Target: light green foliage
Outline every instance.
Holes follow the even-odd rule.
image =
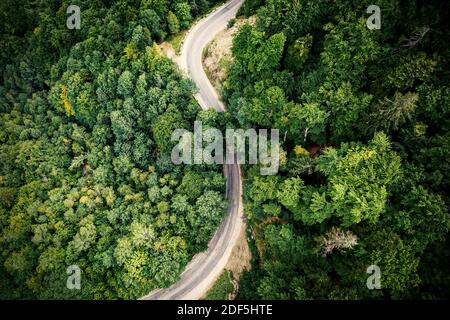
[[[323,157],[317,160],[316,165],[317,169],[327,177],[328,181],[327,194],[330,200],[334,214],[341,218],[343,225],[348,225],[366,220],[376,224],[379,217],[386,209],[387,198],[390,186],[398,180],[401,174],[400,163],[400,157],[392,151],[388,138],[382,133],[377,133],[372,141],[366,146],[347,144],[343,144],[339,150],[328,149]]]
[[[175,34],[179,32],[180,30],[180,24],[176,15],[171,11],[170,11],[167,16],[168,26],[169,31],[171,34]]]
[[[292,210],[292,209],[296,208],[302,196],[302,192],[304,187],[303,181],[299,178],[291,178],[285,180],[280,186],[279,190],[277,194],[277,198],[280,203],[287,208]]]
[[[249,195],[253,200],[256,205],[260,205],[266,201],[276,199],[277,195],[278,186],[279,178],[274,176],[268,176],[266,177],[256,177],[252,182],[251,188],[249,188]]]
[[[95,242],[96,236],[96,228],[93,222],[94,217],[91,214],[80,221],[80,227],[79,231],[75,236],[69,246],[73,246],[75,253],[78,254],[88,249]]]

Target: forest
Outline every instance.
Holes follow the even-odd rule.
[[[256,16],[256,24],[244,24],[233,39],[233,58],[221,92],[228,112],[201,111],[193,96],[196,85],[183,74],[175,63],[162,54],[159,44],[189,28],[192,23],[224,0],[76,0],[81,9],[81,28],[75,31],[66,27],[68,0],[1,0],[0,7],[0,299],[136,299],[157,288],[165,288],[176,282],[193,255],[204,250],[223,218],[227,204],[225,197],[226,181],[219,165],[174,165],[171,160],[171,135],[175,129],[193,130],[195,120],[203,120],[204,127],[280,129],[281,144],[280,169],[277,175],[261,176],[259,166],[243,165],[244,209],[247,225],[247,237],[252,253],[252,268],[241,277],[237,299],[448,299],[450,295],[450,159],[450,6],[441,0],[389,0],[246,0],[238,13],[240,17]],[[82,290],[67,290],[68,267],[76,265],[82,270]],[[374,3],[381,8],[381,29],[368,29],[366,8]],[[224,273],[219,287],[206,298],[214,299],[228,294],[230,274]],[[380,270],[380,288],[368,288],[368,279],[374,266]]]
[[[8,299],[136,299],[156,288],[166,287],[175,282],[194,254],[204,249],[223,216],[225,183],[220,167],[196,166],[173,166],[170,157],[170,137],[175,128],[191,129],[195,120],[202,115],[192,95],[196,87],[183,76],[173,62],[162,56],[156,44],[180,30],[188,28],[192,20],[207,11],[219,1],[204,0],[190,1],[165,0],[121,1],[92,0],[76,1],[81,9],[81,29],[72,31],[66,27],[68,1],[31,1],[5,0],[0,3],[1,57],[0,116],[0,298]],[[82,276],[81,290],[66,290],[67,268],[73,265],[79,266]]]
[[[450,132],[450,69],[449,6],[444,1],[382,0],[373,3],[368,1],[246,0],[239,13],[245,16],[256,15],[256,25],[244,25],[232,42],[234,59],[223,92],[236,126],[247,128],[279,128],[283,138],[279,175],[262,177],[254,166],[245,168],[244,203],[253,253],[252,270],[246,273],[240,283],[239,299],[441,299],[450,297],[449,186]],[[381,29],[370,30],[365,24],[370,15],[365,11],[371,3],[381,7]],[[380,288],[370,288],[366,285],[374,265],[380,269]]]

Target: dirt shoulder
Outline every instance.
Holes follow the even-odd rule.
[[[229,296],[229,300],[234,300],[239,290],[239,280],[245,270],[250,270],[251,266],[251,252],[249,247],[247,238],[246,233],[246,224],[244,224],[242,228],[235,246],[232,251],[231,255],[225,268],[227,270],[231,271],[232,275],[232,283],[234,287],[234,292]]]
[[[217,91],[221,92],[223,82],[224,82],[227,77],[227,72],[230,65],[233,60],[233,56],[231,50],[234,35],[242,25],[247,23],[251,24],[255,24],[255,17],[251,17],[246,19],[242,18],[236,19],[234,25],[230,28],[228,28],[218,34],[210,44],[205,49],[203,53],[203,64],[206,74]]]

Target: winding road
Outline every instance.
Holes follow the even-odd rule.
[[[227,178],[227,196],[229,203],[227,212],[218,229],[210,242],[206,251],[195,255],[181,275],[180,280],[168,288],[155,290],[140,299],[147,300],[196,300],[202,298],[220,275],[225,267],[230,257],[232,250],[236,243],[240,232],[244,225],[242,197],[242,187],[240,167],[236,165],[224,165],[224,173]],[[225,110],[225,106],[220,100],[218,95],[207,77],[202,64],[202,53],[207,44],[213,40],[216,34],[225,29],[229,20],[234,18],[243,0],[231,0],[224,4],[194,26],[187,35],[183,45],[179,65],[196,84],[198,91],[195,97],[202,109],[212,108],[220,112]]]

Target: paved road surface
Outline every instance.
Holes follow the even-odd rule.
[[[229,208],[219,228],[210,242],[207,251],[197,254],[187,266],[179,281],[167,289],[158,289],[141,298],[145,300],[165,299],[180,300],[200,299],[214,283],[226,265],[243,226],[242,185],[239,165],[224,165],[224,172],[227,178],[227,197],[229,201]],[[226,28],[228,21],[234,17],[243,0],[231,0],[195,25],[188,34],[183,45],[179,66],[193,79],[199,90],[195,97],[203,109],[213,108],[220,112],[224,110],[224,106],[218,97],[217,93],[209,81],[203,69],[202,62],[202,53],[207,44],[212,41],[216,34]]]
[[[223,111],[224,107],[211,83],[208,79],[203,69],[202,62],[202,54],[204,49],[214,38],[218,33],[226,28],[229,20],[234,18],[243,0],[231,0],[219,8],[214,12],[198,23],[192,28],[186,37],[183,46],[181,54],[180,63],[181,68],[186,71],[196,84],[199,90],[198,94],[195,97],[203,109],[213,108],[219,111]]]

